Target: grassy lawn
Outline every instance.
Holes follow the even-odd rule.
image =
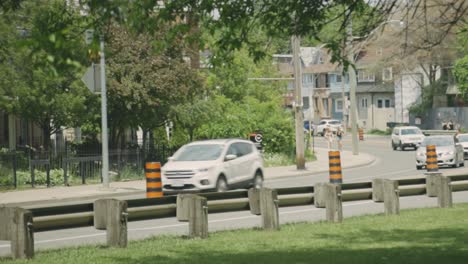
[[[423,264],[436,263],[468,263],[468,204],[460,204],[450,209],[433,208],[402,211],[400,216],[391,216],[377,215],[349,218],[341,224],[319,223],[303,223],[283,225],[279,232],[267,232],[259,230],[242,230],[211,233],[209,238],[205,240],[165,236],[142,241],[132,241],[126,249],[107,248],[103,246],[95,246],[38,252],[33,260],[23,263],[87,263],[195,263],[267,263],[271,264],[314,263],[419,263]],[[22,263],[22,261],[15,262],[4,258],[0,262],[9,263]]]

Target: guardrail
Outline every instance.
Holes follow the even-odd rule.
[[[317,207],[327,207],[327,219],[336,222],[341,221],[341,202],[372,199],[376,202],[387,202],[386,200],[394,200],[387,211],[395,213],[395,195],[387,195],[387,189],[398,194],[396,199],[401,196],[421,195],[426,193],[430,196],[440,196],[443,191],[439,191],[439,187],[434,187],[442,184],[442,179],[447,179],[450,197],[452,192],[468,190],[468,175],[461,175],[443,176],[439,173],[427,174],[427,177],[421,177],[395,180],[375,179],[371,182],[346,183],[340,184],[319,183],[314,186],[286,188],[280,188],[275,190],[261,189],[257,192],[256,190],[240,190],[221,193],[210,193],[188,194],[155,198],[137,199],[115,202],[78,203],[70,205],[47,207],[25,208],[18,208],[22,213],[13,213],[9,207],[0,207],[0,239],[13,240],[10,232],[14,223],[23,223],[23,238],[14,241],[28,241],[27,233],[63,229],[84,226],[94,226],[99,229],[108,229],[108,244],[115,246],[126,246],[126,225],[127,221],[173,217],[177,216],[180,221],[189,221],[190,233],[196,236],[207,237],[207,224],[202,220],[208,217],[208,213],[226,212],[250,210],[254,214],[262,215],[265,228],[279,229],[277,208],[281,207],[313,204]],[[34,252],[17,250],[19,246],[12,250],[14,257],[32,258]],[[4,221],[11,219],[12,214],[25,220],[31,215],[32,220],[14,221]],[[31,243],[27,242],[24,247],[31,248]],[[179,216],[185,210],[186,217]],[[15,252],[30,252],[25,254]],[[191,221],[191,217],[198,220]],[[104,199],[108,200],[119,201],[114,199]]]

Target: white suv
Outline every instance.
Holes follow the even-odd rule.
[[[341,121],[334,119],[323,119],[325,120],[321,120],[317,127],[317,134],[321,135],[322,136],[324,135],[324,131],[326,127],[329,127],[332,132],[337,133],[335,132],[339,129],[337,128],[342,128],[343,130],[343,127],[341,123]]]
[[[256,147],[251,141],[240,139],[218,139],[193,142],[183,146],[177,151],[161,169],[163,191],[169,192],[172,191],[193,190],[197,191],[208,190],[215,190],[219,192],[225,191],[229,189],[254,187],[258,188],[262,187],[263,181],[263,160],[261,154]]]
[[[421,144],[425,137],[421,130],[417,127],[413,126],[405,126],[401,127],[394,127],[391,137],[391,143],[393,150],[400,148],[400,150],[404,150],[407,147],[411,147],[415,149]]]

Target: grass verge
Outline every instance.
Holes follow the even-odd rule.
[[[142,241],[131,241],[127,249],[108,248],[101,246],[94,246],[38,252],[33,260],[25,261],[14,261],[3,258],[0,262],[7,263],[70,263],[188,263],[193,264],[204,263],[267,263],[271,264],[298,263],[358,263],[362,264],[387,263],[409,263],[434,264],[445,263],[456,264],[467,263],[468,255],[468,204],[458,204],[454,208],[446,209],[433,208],[402,211],[400,216],[374,215],[348,218],[341,224],[333,224],[324,222],[316,223],[303,223],[282,225],[279,232],[268,232],[260,230],[241,230],[210,233],[210,237],[204,240],[167,236],[157,237]]]

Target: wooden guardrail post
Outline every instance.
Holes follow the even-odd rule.
[[[314,188],[314,203],[315,207],[320,208],[325,208],[326,196],[326,184],[328,183],[315,183]]]
[[[383,182],[384,202],[384,210],[386,215],[395,214],[399,214],[400,209],[399,198],[398,181],[394,180],[385,179]]]
[[[383,188],[384,183],[384,179],[378,178],[374,179],[372,179],[372,198],[374,202],[383,202],[384,200],[384,186]]]
[[[260,210],[262,218],[262,225],[263,229],[268,230],[280,230],[279,221],[279,215],[278,208],[279,202],[277,192],[278,191],[274,189],[262,188],[260,190]]]
[[[429,173],[425,173],[426,177],[426,195],[429,197],[435,197],[439,196],[437,194],[438,191],[437,188],[437,184],[438,178],[442,176],[442,173],[438,172],[427,172]]]
[[[452,192],[451,181],[449,177],[440,175],[437,181],[436,181],[438,192],[438,206],[441,208],[447,208],[452,207]]]
[[[127,247],[128,234],[127,229],[128,216],[127,209],[127,202],[125,201],[114,199],[102,199],[94,201],[94,228],[102,230],[107,230],[107,245],[113,247]]]
[[[11,240],[11,247],[12,257],[16,259],[31,259],[34,255],[34,241],[33,220],[33,216],[31,212],[22,208],[16,207],[6,207],[0,206],[0,240]]]
[[[190,201],[188,202],[189,208],[188,213],[189,223],[189,237],[194,238],[196,237],[201,238],[208,238],[208,210],[207,199],[208,198],[196,195],[186,197]]]
[[[251,214],[258,215],[262,214],[261,213],[260,204],[260,189],[255,188],[251,188],[248,190],[249,206]]]
[[[326,186],[326,200],[325,204],[326,210],[326,217],[327,221],[339,223],[341,223],[343,219],[342,208],[341,185],[337,184],[333,184],[327,183]]]

